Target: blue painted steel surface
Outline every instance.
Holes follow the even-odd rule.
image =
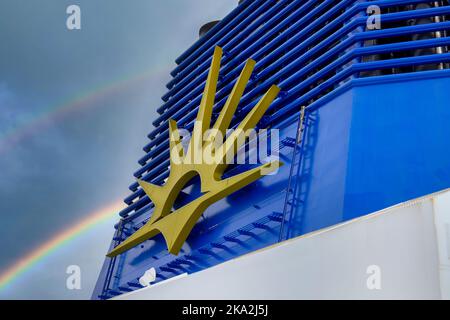
[[[240,111],[232,124],[241,120],[270,85],[278,83],[282,91],[258,127],[280,128],[280,157],[285,164],[276,176],[267,176],[210,207],[199,221],[178,257],[169,254],[160,235],[115,258],[106,259],[93,295],[93,299],[105,299],[139,288],[138,279],[148,268],[155,267],[160,281],[185,272],[192,273],[285,239],[296,236],[366,214],[396,203],[436,191],[450,186],[450,152],[448,140],[450,136],[450,111],[448,107],[450,78],[448,45],[450,41],[448,36],[450,8],[447,1],[390,0],[370,1],[344,0],[282,0],[278,1],[246,0],[176,60],[178,65],[174,70],[152,131],[134,177],[161,184],[168,175],[169,156],[168,143],[168,119],[175,119],[181,127],[192,130],[214,45],[222,45],[224,52],[214,113],[221,109],[246,60],[252,57],[257,62],[254,73],[239,106]],[[131,193],[124,201],[128,206],[122,211],[111,246],[115,246],[142,226],[150,217],[153,205],[135,181],[130,187]],[[382,10],[380,30],[366,30],[368,5],[378,5]],[[199,182],[193,179],[175,205],[181,206],[199,193]],[[295,142],[301,105],[306,107],[305,127],[300,146]],[[227,174],[233,174],[246,168],[238,165]],[[282,235],[279,229],[284,216],[285,221]]]

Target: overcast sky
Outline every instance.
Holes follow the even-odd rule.
[[[10,265],[49,239],[87,217],[93,212],[128,195],[128,185],[133,182],[132,174],[138,167],[137,160],[144,154],[142,148],[147,142],[146,134],[152,129],[151,123],[161,102],[160,97],[166,92],[165,85],[170,79],[169,72],[175,67],[174,60],[197,39],[199,27],[206,22],[222,18],[237,5],[237,0],[88,0],[81,1],[50,0],[0,0],[0,238],[2,245],[0,252],[0,271],[4,271]],[[1,291],[0,298],[71,299],[89,298],[113,232],[115,218],[98,225],[50,254]],[[82,271],[82,290],[66,290],[66,266],[78,264]],[[71,3],[81,7],[81,30],[69,31],[66,27],[66,9]]]

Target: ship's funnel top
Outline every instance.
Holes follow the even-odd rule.
[[[199,33],[199,37],[201,38],[203,36],[212,28],[218,23],[221,21],[219,20],[215,20],[217,21],[212,21],[205,24],[200,28]]]
[[[212,28],[219,22],[221,21],[219,20],[215,20],[217,21],[212,21],[205,24],[200,28],[199,32],[199,36],[200,38],[202,37]],[[239,5],[245,1],[246,0],[239,0],[238,2],[238,6]]]

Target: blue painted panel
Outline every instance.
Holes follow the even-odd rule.
[[[343,217],[345,186],[345,180],[347,168],[348,147],[353,97],[353,92],[350,90],[328,102],[308,115],[306,125],[302,157],[302,163],[297,179],[299,179],[299,187],[294,197],[301,201],[293,211],[289,227],[289,236],[292,237],[309,232],[341,222]]]
[[[384,79],[366,81],[360,86],[358,80],[353,81],[347,90],[334,98],[322,104],[316,104],[314,110],[308,115],[307,126],[305,132],[301,166],[297,176],[299,187],[294,195],[298,200],[289,222],[289,237],[297,236],[348,220],[415,198],[450,187],[450,110],[446,101],[450,101],[450,77],[426,78],[422,76],[415,77],[396,76],[396,81],[383,82]]]
[[[354,98],[350,140],[348,170],[346,188],[344,218],[348,219],[368,213],[411,199],[450,187],[450,110],[448,102],[450,98],[450,78],[432,79],[372,84],[353,88]]]

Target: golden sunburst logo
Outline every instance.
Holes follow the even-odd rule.
[[[178,254],[183,244],[202,213],[211,205],[253,182],[265,175],[278,169],[283,164],[278,161],[272,161],[226,179],[221,179],[228,165],[226,159],[234,157],[238,149],[244,145],[248,130],[254,128],[278,94],[280,90],[276,85],[272,86],[240,123],[235,130],[224,139],[237,107],[252,73],[255,64],[254,60],[248,59],[233,89],[212,128],[210,128],[212,112],[215,98],[222,54],[222,49],[216,46],[213,56],[203,95],[189,144],[185,152],[175,120],[169,120],[170,148],[170,174],[163,186],[155,185],[141,180],[137,181],[154,204],[153,214],[146,224],[106,255],[113,257],[161,233],[165,239],[169,253]],[[182,207],[173,211],[172,208],[177,197],[186,184],[196,175],[200,176],[202,194],[196,199]]]

